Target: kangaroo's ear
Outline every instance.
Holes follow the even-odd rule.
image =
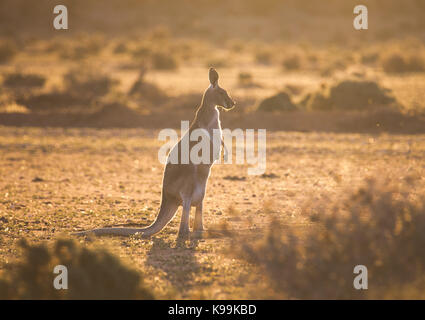
[[[214,88],[215,86],[216,88],[216,84],[217,86],[219,76],[217,72],[214,68],[210,68],[209,71],[209,78],[210,82]]]

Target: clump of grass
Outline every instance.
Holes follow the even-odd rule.
[[[73,94],[77,94],[79,96],[92,99],[98,97],[104,96],[118,84],[117,80],[113,79],[106,74],[100,72],[91,68],[80,67],[75,69],[71,69],[68,73],[64,75],[64,81],[65,89],[69,92]]]
[[[423,56],[416,54],[405,54],[394,52],[383,56],[381,60],[381,64],[384,71],[388,73],[396,73],[417,72],[425,72],[425,60]]]
[[[240,72],[238,75],[238,84],[239,86],[244,88],[261,87],[261,85],[256,83],[253,79],[253,75],[249,72]]]
[[[360,59],[363,64],[372,64],[376,63],[379,59],[379,54],[375,52],[367,52],[363,54],[362,54]]]
[[[299,56],[297,55],[293,55],[283,59],[282,63],[283,67],[287,70],[296,70],[300,69],[301,65],[301,60]]]
[[[260,102],[257,108],[258,111],[271,112],[293,111],[297,110],[297,106],[293,103],[288,93],[284,92],[280,92],[278,93],[265,99]]]
[[[310,110],[364,110],[379,106],[392,104],[396,102],[394,98],[389,95],[389,90],[383,88],[377,83],[373,81],[363,80],[351,80],[342,80],[330,87],[323,85],[320,90],[312,94],[307,94],[301,103],[305,107]]]
[[[160,70],[174,70],[178,68],[178,63],[176,58],[172,55],[167,53],[161,52],[153,52],[151,56],[152,67],[155,69]]]
[[[13,72],[15,73],[10,73],[5,76],[4,79],[3,84],[5,87],[14,88],[39,88],[43,87],[46,81],[46,79],[44,76],[36,74],[25,74],[18,72]]]
[[[423,252],[425,237],[423,231],[425,227],[425,197],[415,194],[418,178],[408,177],[402,180],[374,179],[367,179],[363,186],[342,200],[317,202],[312,201],[306,211],[311,211],[316,225],[307,234],[299,235],[295,227],[282,229],[277,222],[273,222],[266,237],[256,245],[248,244],[244,245],[243,254],[247,259],[261,267],[269,279],[277,295],[283,295],[288,298],[314,299],[391,298],[423,298],[425,263]],[[354,276],[353,270],[356,265],[365,265],[368,270],[369,290],[354,290],[353,285]]]
[[[133,58],[141,60],[150,58],[150,57],[153,52],[153,47],[145,43],[138,46],[138,47],[133,50],[131,54],[132,54]]]
[[[92,36],[90,37],[84,37],[75,43],[68,43],[60,49],[60,54],[61,58],[73,60],[80,60],[85,59],[91,56],[95,56],[99,54],[102,50],[105,44],[103,38],[98,36]]]
[[[17,49],[15,44],[11,41],[4,41],[0,42],[0,63],[6,63],[12,60],[12,59],[17,53]]]
[[[267,65],[271,63],[273,55],[271,50],[265,49],[263,49],[255,53],[255,59],[256,63]]]
[[[54,92],[43,93],[27,97],[23,96],[17,99],[17,103],[21,104],[27,107],[32,111],[37,112],[41,111],[46,112],[62,110],[78,107],[83,107],[87,108],[87,104],[91,101],[83,97],[79,96],[75,93],[71,94],[68,92],[62,92],[52,91]]]
[[[0,299],[154,299],[153,293],[144,286],[142,275],[125,265],[116,257],[104,250],[96,249],[89,249],[80,245],[74,240],[57,240],[50,248],[43,244],[37,245],[32,245],[22,240],[19,245],[23,251],[22,260],[9,266],[0,279]],[[54,267],[58,265],[65,265],[68,270],[68,290],[56,290],[53,285],[54,278],[58,275],[53,273]]]
[[[113,53],[116,54],[122,54],[127,52],[128,51],[128,47],[126,43],[124,42],[119,42],[114,46]]]
[[[209,67],[218,68],[224,68],[228,67],[228,65],[227,61],[223,58],[216,57],[216,58],[209,59],[206,63],[205,66],[209,68]]]
[[[164,102],[168,99],[166,93],[154,84],[147,82],[145,78],[147,70],[146,68],[142,68],[139,73],[138,77],[131,88],[129,92],[129,96],[135,96],[139,97],[148,102],[155,104],[159,104]]]

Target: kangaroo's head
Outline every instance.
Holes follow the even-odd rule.
[[[208,105],[215,106],[219,106],[226,110],[231,110],[235,105],[235,103],[228,94],[226,90],[222,88],[218,85],[218,80],[219,76],[217,72],[214,68],[210,68],[209,73],[209,79],[211,84],[205,92],[204,97],[204,103]]]

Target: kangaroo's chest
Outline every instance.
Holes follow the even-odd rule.
[[[214,132],[215,132],[221,136],[222,133],[220,120],[219,116],[219,112],[216,108],[215,111],[210,119],[208,119],[207,125],[205,129],[209,132],[210,136],[211,137],[212,137]]]

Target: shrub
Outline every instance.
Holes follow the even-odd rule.
[[[320,90],[308,96],[304,99],[304,103],[308,110],[330,110],[334,109],[341,110],[362,110],[377,106],[388,105],[394,103],[395,99],[388,94],[389,90],[381,88],[375,81],[350,80],[344,80],[327,89],[324,87]]]
[[[258,105],[257,110],[260,111],[270,112],[279,111],[294,111],[298,108],[292,103],[290,96],[285,92],[281,92],[265,99]]]
[[[376,82],[370,81],[358,81],[346,80],[339,83],[331,88],[329,97],[335,109],[365,109],[370,105],[377,104],[382,105],[389,104],[395,100],[387,95],[387,90],[381,88]]]
[[[313,299],[388,298],[424,298],[423,290],[425,286],[425,257],[423,250],[425,243],[425,197],[415,194],[415,179],[409,177],[401,181],[368,179],[363,186],[344,200],[317,202],[313,200],[305,210],[318,223],[306,234],[300,236],[295,227],[282,229],[276,222],[272,223],[268,235],[256,245],[246,244],[243,248],[243,256],[263,269],[275,291],[289,298]],[[355,265],[365,265],[368,269],[369,290],[354,290],[353,285],[354,276],[353,271]]]
[[[4,79],[3,85],[10,88],[30,88],[43,87],[45,83],[46,80],[44,76],[35,74],[25,74],[19,73],[15,72],[17,73],[11,73],[6,75]]]
[[[209,60],[208,60],[205,66],[208,68],[210,67],[217,68],[223,68],[228,67],[228,65],[227,61],[223,58],[213,58]]]
[[[239,86],[244,87],[252,87],[259,86],[254,83],[252,74],[248,72],[240,72],[238,75],[238,80]]]
[[[144,287],[142,275],[124,265],[118,258],[103,250],[86,248],[71,240],[57,240],[51,248],[44,245],[31,245],[24,241],[19,242],[23,252],[22,260],[11,265],[0,280],[0,299],[154,299],[151,291]],[[56,276],[53,272],[55,265],[65,265],[68,270],[68,290],[58,290],[53,287],[53,281]]]
[[[177,61],[172,55],[160,52],[156,52],[151,55],[152,62],[152,66],[154,69],[161,70],[173,70],[177,69],[178,65]]]
[[[261,50],[255,54],[255,61],[260,64],[264,64],[266,65],[271,63],[272,57],[272,52],[269,50]]]
[[[17,99],[17,102],[27,107],[33,111],[50,111],[60,109],[66,109],[71,107],[80,106],[86,106],[91,102],[80,95],[79,97],[75,92],[75,94],[71,94],[67,92],[52,92],[50,93],[43,93],[38,95],[34,95],[27,97],[22,97]]]
[[[387,55],[382,58],[382,66],[384,71],[388,73],[393,73],[416,72],[425,72],[425,61],[423,57],[418,55],[409,55],[405,56],[399,53],[392,53]]]
[[[6,63],[10,61],[16,54],[17,53],[17,49],[13,42],[9,41],[2,41],[4,42],[0,42],[0,63]]]
[[[287,57],[283,60],[282,64],[286,70],[296,70],[300,69],[301,63],[300,59],[298,55],[292,55],[294,56]]]
[[[166,93],[154,84],[145,81],[146,69],[142,68],[137,79],[134,83],[129,92],[129,96],[138,96],[147,101],[156,104],[165,102],[167,99]]]
[[[379,54],[375,52],[370,52],[362,54],[361,58],[361,62],[364,64],[373,64],[377,62],[379,58]]]
[[[76,94],[79,96],[92,99],[106,95],[112,88],[118,84],[117,80],[111,78],[107,75],[90,68],[81,67],[79,68],[70,70],[64,77],[65,89],[72,94]]]

